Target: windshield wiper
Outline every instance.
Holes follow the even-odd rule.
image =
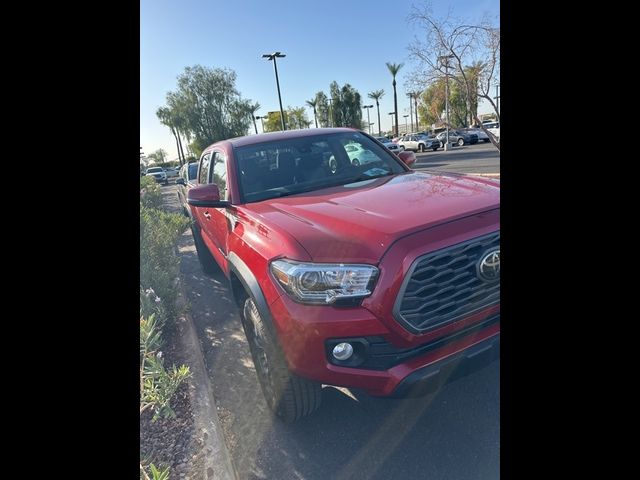
[[[392,175],[394,175],[393,171],[379,175],[375,175],[371,176],[364,174],[358,175],[360,176],[353,178],[355,179],[350,179],[344,184],[356,183],[362,181],[374,179]]]

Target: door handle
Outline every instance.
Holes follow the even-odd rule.
[[[203,214],[209,221],[211,218],[211,216],[209,212],[207,211],[206,210]]]

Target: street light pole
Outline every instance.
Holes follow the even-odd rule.
[[[415,111],[416,127],[416,131],[420,130],[419,120],[418,113],[418,105],[417,101],[418,97],[418,92],[414,92],[414,97]]]
[[[372,106],[374,105],[364,105],[363,108],[367,109],[368,127],[368,131],[370,135],[371,133],[371,126],[369,109],[374,107]]]
[[[413,107],[412,103],[413,97],[413,93],[411,92],[408,93],[410,108],[410,112],[411,128],[411,132],[413,132],[417,131],[417,127],[414,131],[413,124]]]
[[[276,58],[284,58],[286,55],[279,52],[275,52],[271,54],[263,54],[262,57],[266,58],[270,61],[273,60],[274,64],[274,68],[276,80],[279,102],[281,117],[281,122],[282,130],[284,131],[286,130],[286,126],[284,117],[284,113],[282,105],[281,95],[280,91],[278,74],[277,67]]]
[[[264,116],[256,116],[255,119],[257,119],[261,120],[262,132],[263,134],[264,132],[264,118],[267,118]]]
[[[496,98],[495,96],[496,102],[496,107],[498,115],[499,115],[500,110],[499,107],[499,101],[500,97],[498,94],[498,90],[499,84],[497,84],[495,85],[496,91]]]
[[[394,127],[393,119],[394,121],[393,114],[394,116],[396,112],[394,110],[393,112],[389,112],[389,114],[391,117],[391,131],[393,136],[393,132],[395,132]],[[397,132],[396,133],[397,135]]]
[[[409,117],[409,114],[406,114],[402,116],[405,118],[405,134],[406,134],[410,133],[407,131],[407,117]]]
[[[444,149],[447,152],[449,148],[449,99],[448,101],[449,93],[449,86],[448,77],[449,79],[448,70],[449,67],[448,62],[449,58],[454,58],[454,55],[440,56],[439,60],[445,60],[445,97],[446,135],[446,141]]]

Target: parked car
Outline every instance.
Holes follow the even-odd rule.
[[[487,122],[482,125],[489,131],[495,135],[499,140],[500,134],[500,123],[498,122]]]
[[[398,153],[404,150],[404,146],[401,145],[392,141],[385,137],[373,137],[380,142],[393,153]]]
[[[169,167],[165,169],[165,173],[166,172],[168,178],[170,178],[175,177],[179,175],[179,167]]]
[[[428,149],[435,151],[441,147],[441,142],[434,137],[423,135],[413,134],[409,134],[401,138],[398,142],[398,144],[403,146],[405,150],[410,150],[415,151],[424,152]]]
[[[167,175],[162,167],[151,167],[146,170],[145,175],[154,177],[157,183],[164,183],[166,186],[168,183]]]
[[[489,137],[482,129],[478,128],[479,129],[467,129],[466,132],[470,134],[476,134],[478,138],[478,141],[483,141],[481,142],[489,143],[490,141]]]
[[[451,129],[453,130],[449,130],[449,142],[462,146],[466,144],[474,144],[478,142],[478,136],[473,133],[467,133],[460,130],[455,130]],[[446,131],[444,131],[435,136],[443,143],[442,144],[446,143]]]
[[[206,148],[201,156],[197,185],[186,194],[194,218],[192,229],[198,257],[204,271],[227,279],[233,303],[238,307],[259,382],[269,407],[285,421],[292,422],[315,411],[321,403],[323,384],[354,388],[378,396],[419,396],[433,391],[446,382],[500,357],[500,190],[499,181],[442,173],[413,171],[405,165],[415,159],[415,153],[406,150],[395,155],[364,133],[347,128],[324,128],[253,135],[220,141]],[[345,148],[354,144],[378,158],[375,163],[355,165]],[[325,165],[328,158],[336,160],[335,172]]]
[[[182,166],[179,171],[179,176],[176,180],[177,190],[177,195],[184,215],[190,217],[191,217],[191,210],[187,202],[187,191],[197,185],[198,162],[192,162]]]
[[[371,151],[366,149],[359,143],[350,143],[346,145],[345,144],[344,148],[353,165],[357,166],[361,164],[373,163],[379,161],[379,156],[375,154]]]

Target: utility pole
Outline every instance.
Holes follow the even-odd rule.
[[[364,105],[363,108],[365,108],[367,111],[368,124],[369,126],[368,131],[370,135],[371,133],[371,129],[370,114],[369,112],[370,108],[373,108],[373,105]]]
[[[413,93],[411,92],[408,93],[410,108],[410,115],[409,113],[411,124],[411,132],[413,132],[417,131],[417,127],[415,130],[413,127],[413,107],[412,103],[413,97]]]
[[[499,99],[500,97],[498,93],[499,84],[497,84],[495,85],[496,91],[496,98],[495,96],[496,102],[496,107],[498,115],[500,114],[499,103]]]
[[[449,58],[454,58],[454,55],[445,56],[439,57],[439,60],[446,60],[444,65],[445,69],[445,99],[446,133],[446,141],[444,149],[447,152],[449,148],[449,79],[448,71],[449,65]]]
[[[279,52],[275,52],[271,54],[263,54],[262,57],[266,58],[270,61],[273,60],[274,64],[274,68],[276,80],[279,103],[281,115],[281,122],[282,130],[285,131],[286,127],[284,113],[282,105],[281,95],[280,90],[278,74],[276,60],[276,58],[284,58],[286,55]]]

